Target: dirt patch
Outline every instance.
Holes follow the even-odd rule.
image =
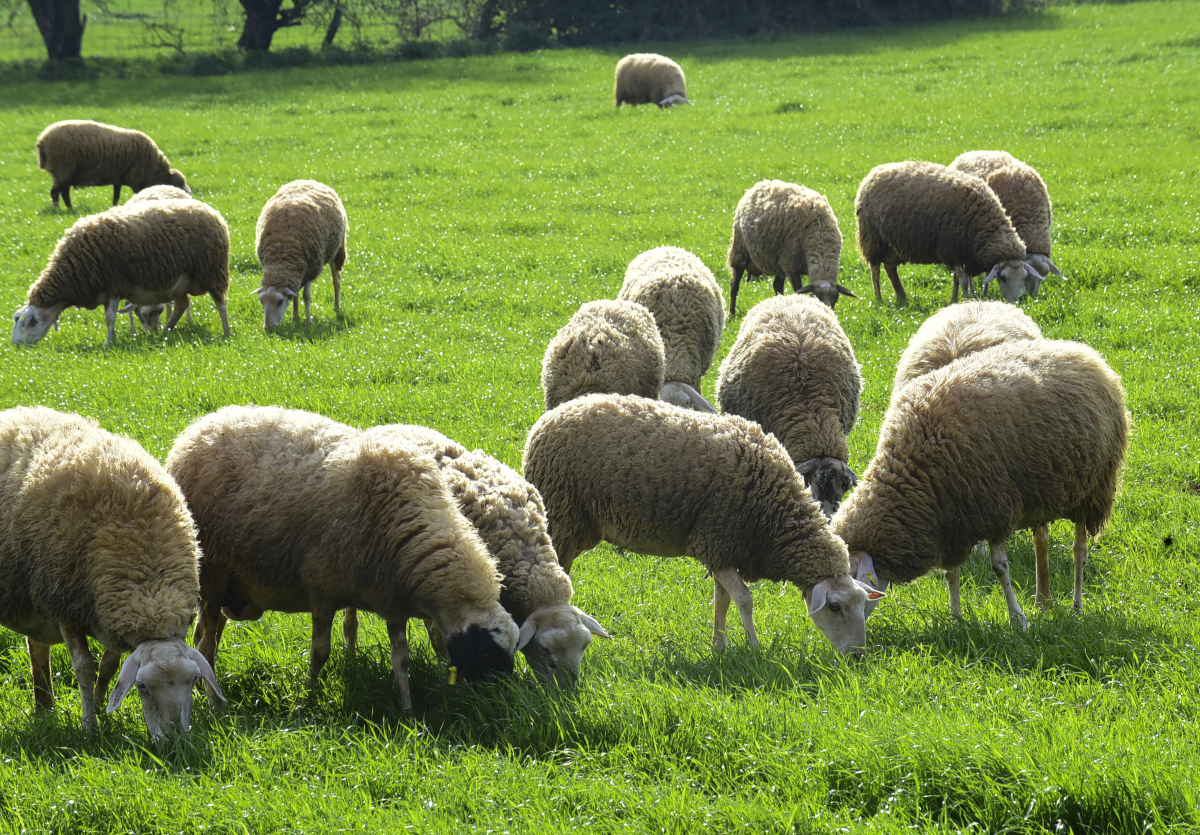
[[[1187,492],[1195,496],[1200,496],[1200,484],[1196,484],[1198,485],[1193,485],[1188,488]]]

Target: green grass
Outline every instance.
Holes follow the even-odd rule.
[[[5,231],[0,310],[15,310],[74,214],[53,210],[32,149],[37,132],[55,119],[92,118],[147,130],[232,229],[232,339],[223,340],[210,300],[196,299],[195,322],[166,337],[122,332],[106,351],[101,312],[74,310],[34,349],[0,348],[0,407],[39,403],[92,416],[162,457],[189,420],[231,402],[308,408],[353,425],[420,422],[518,466],[525,433],[540,413],[540,360],[545,344],[582,301],[616,296],[627,261],[649,247],[672,243],[698,253],[722,280],[732,209],[747,186],[769,176],[800,182],[828,194],[846,238],[842,282],[869,298],[869,275],[854,251],[853,195],[872,165],[911,157],[947,162],[963,150],[1002,147],[1040,169],[1055,200],[1055,260],[1069,276],[1024,305],[1048,336],[1089,342],[1123,375],[1134,427],[1123,492],[1086,569],[1083,616],[1070,614],[1070,528],[1052,526],[1052,585],[1060,606],[1035,615],[1032,540],[1022,532],[1010,546],[1017,592],[1033,623],[1028,634],[1014,634],[989,567],[977,558],[964,571],[962,623],[950,620],[943,580],[932,576],[894,591],[868,624],[869,658],[843,665],[807,618],[798,592],[762,582],[754,589],[761,653],[737,645],[719,658],[709,651],[711,583],[697,562],[622,555],[603,545],[575,563],[576,602],[616,636],[589,649],[577,693],[544,693],[522,663],[514,681],[476,690],[448,685],[422,634],[415,641],[413,714],[395,708],[382,624],[369,616],[357,658],[336,650],[312,705],[298,702],[308,643],[308,618],[277,615],[228,628],[218,673],[232,704],[212,713],[198,704],[196,732],[161,750],[150,744],[135,703],[108,719],[100,739],[84,737],[66,651],[53,653],[62,710],[35,714],[23,639],[0,631],[0,830],[81,832],[568,831],[616,832],[926,830],[1125,832],[1200,830],[1196,765],[1200,626],[1195,568],[1200,556],[1196,345],[1200,280],[1200,3],[1172,2],[1062,8],[1028,18],[660,47],[686,66],[695,107],[612,109],[613,51],[567,51],[206,78],[12,85],[0,92],[0,224]],[[334,316],[328,275],[315,284],[315,325],[263,334],[252,230],[261,206],[283,181],[318,178],[340,192],[352,223],[341,316]],[[898,353],[923,319],[949,300],[950,275],[933,267],[902,267],[910,305],[844,299],[837,308],[867,380],[850,463],[861,472],[872,454]],[[107,209],[106,188],[77,191],[78,214]],[[742,312],[771,291],[759,281],[741,289]]]

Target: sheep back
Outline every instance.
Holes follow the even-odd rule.
[[[131,651],[147,640],[183,640],[196,611],[199,592],[197,539],[183,495],[161,465],[134,441],[111,434],[89,419],[44,408],[16,408],[0,412],[0,622],[18,631],[38,623],[49,625],[49,632],[30,636],[42,643],[61,643],[58,622],[76,622],[111,650]]]
[[[190,193],[181,188],[170,185],[156,185],[144,189],[134,194],[125,204],[127,206],[150,201],[173,199],[191,199]]]
[[[637,53],[625,56],[618,63],[615,71],[614,94],[615,105],[619,108],[623,102],[633,105],[649,103],[657,104],[675,94],[686,99],[686,82],[683,70],[676,62],[659,54],[649,53]]]
[[[256,254],[263,268],[262,287],[287,287],[295,291],[316,279],[326,264],[333,263],[340,270],[344,262],[348,219],[340,198],[332,188],[313,180],[298,180],[285,184],[264,206],[256,225]]]
[[[140,131],[122,128],[87,120],[70,120],[51,124],[39,135],[36,144],[39,167],[52,175],[56,186],[65,185],[82,187],[113,184],[131,187],[136,192],[150,186],[163,184],[186,188],[185,179],[181,173],[171,168],[169,161],[149,136]]]
[[[751,187],[738,202],[733,222],[746,253],[758,270],[765,275],[808,275],[811,283],[836,282],[843,239],[836,218],[826,197],[812,189],[778,180],[763,180]],[[728,261],[731,269],[737,269],[734,243],[738,239],[736,234],[732,240]]]
[[[1051,256],[1052,205],[1045,182],[1033,167],[1003,151],[972,151],[959,155],[949,167],[982,179],[992,189],[1002,204],[1018,234],[1025,244],[1028,253]]]

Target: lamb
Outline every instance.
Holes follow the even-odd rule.
[[[70,120],[54,123],[43,130],[36,142],[38,165],[53,177],[51,199],[57,209],[60,195],[67,209],[71,210],[70,188],[112,184],[113,188],[113,206],[118,205],[122,186],[129,186],[136,193],[150,186],[162,184],[174,186],[190,194],[184,175],[172,167],[152,139],[144,133],[87,120]]]
[[[153,305],[137,306],[129,303],[118,310],[118,313],[128,313],[131,334],[136,334],[134,319],[135,315],[145,330],[156,334],[161,316],[165,312],[170,316],[172,306],[170,302]],[[150,201],[174,199],[190,199],[191,192],[171,185],[156,185],[135,193],[124,205],[128,206]],[[186,312],[189,323],[193,320],[190,306]]]
[[[751,276],[773,275],[775,295],[783,294],[785,277],[790,280],[795,293],[811,293],[833,309],[841,295],[855,296],[851,291],[837,282],[837,275],[842,243],[842,236],[835,216],[826,197],[806,187],[777,180],[763,180],[748,189],[737,205],[733,221],[731,241],[727,260],[731,275],[730,317],[736,314],[736,298],[743,273],[748,271]],[[809,285],[801,286],[804,274],[810,277]]]
[[[664,246],[641,253],[628,266],[618,298],[643,304],[653,315],[663,341],[666,362],[661,399],[683,407],[693,406],[714,413],[716,409],[700,396],[702,378],[711,365],[720,343],[725,321],[724,305],[720,287],[712,273],[696,255],[676,247]]]
[[[677,104],[691,104],[686,95],[686,81],[682,68],[674,61],[661,55],[652,53],[636,53],[625,56],[618,62],[615,72],[614,95],[615,104],[618,108],[624,103],[635,105],[654,102],[661,108]]]
[[[1018,235],[995,194],[979,179],[934,163],[909,161],[876,166],[862,182],[856,196],[857,242],[862,259],[870,265],[876,301],[882,301],[879,284],[879,266],[883,263],[900,304],[908,300],[895,267],[902,263],[942,263],[952,270],[955,276],[951,301],[957,301],[960,285],[968,298],[974,293],[973,277],[986,271],[983,288],[998,277],[1005,300],[1014,303],[1025,289],[1026,281],[1040,281],[1042,277],[1028,257],[1024,243]]]
[[[1042,276],[1052,272],[1062,278],[1064,274],[1050,261],[1051,249],[1052,205],[1046,185],[1036,170],[1022,161],[1003,151],[971,151],[960,155],[951,163],[950,168],[983,179],[997,196],[1026,247],[1028,259]],[[1031,295],[1036,295],[1040,282],[1031,280],[1029,291]]]
[[[307,325],[311,325],[311,284],[320,274],[327,263],[330,267],[334,292],[334,311],[340,311],[341,271],[346,261],[347,215],[339,197],[333,189],[313,180],[297,180],[284,185],[264,206],[256,226],[256,254],[263,268],[262,284],[254,293],[263,306],[266,330],[280,325],[290,301],[294,322],[298,324],[299,290],[303,289]]]
[[[812,298],[803,296],[774,296],[759,303],[744,317],[736,342],[720,367],[715,398],[724,414],[735,414],[757,423],[780,441],[826,516],[832,516],[846,491],[857,483],[857,476],[847,464],[849,454],[847,438],[856,421],[863,382],[851,345],[831,308]]]
[[[97,730],[96,703],[103,704],[122,653],[129,652],[106,707],[112,714],[136,682],[148,731],[157,738],[164,737],[174,722],[189,730],[192,687],[203,677],[213,697],[224,701],[210,664],[184,641],[198,598],[198,548],[192,519],[179,489],[156,460],[133,441],[106,432],[93,420],[44,408],[19,407],[0,412],[0,624],[27,636],[36,706],[49,709],[54,706],[50,664],[51,645],[65,642],[80,690],[83,728]],[[89,635],[105,647],[98,671],[87,642]]]
[[[310,695],[329,655],[331,622],[337,610],[349,607],[376,612],[387,621],[395,678],[402,707],[411,709],[406,628],[409,617],[430,617],[447,637],[452,673],[468,683],[512,671],[519,629],[498,602],[500,578],[481,538],[457,509],[435,462],[386,426],[362,432],[311,413],[277,408],[229,406],[198,419],[177,438],[165,465],[181,487],[196,521],[203,555],[200,570],[201,611],[195,642],[212,666],[225,619],[254,620],[266,609],[312,613],[313,633],[307,682]]]
[[[620,547],[665,557],[691,555],[707,567],[714,579],[714,649],[725,648],[725,621],[731,597],[736,605],[750,646],[759,646],[752,618],[752,596],[744,581],[763,579],[792,582],[802,588],[810,616],[840,653],[863,654],[865,647],[865,605],[879,594],[851,578],[845,545],[832,534],[780,443],[756,424],[735,416],[703,414],[632,395],[590,395],[569,402],[543,415],[530,431],[524,452],[523,472],[544,498],[548,529],[562,565],[568,572],[576,556],[604,539]]]
[[[847,543],[855,576],[883,590],[892,582],[906,583],[936,568],[947,572],[951,609],[958,616],[960,569],[975,542],[985,538],[991,546],[992,566],[1002,588],[1013,625],[1024,630],[1028,623],[1012,589],[1004,543],[1016,529],[1043,526],[1058,518],[1074,521],[1074,610],[1082,612],[1082,572],[1087,556],[1087,539],[1099,533],[1111,516],[1127,442],[1128,422],[1120,379],[1094,350],[1079,343],[1039,339],[1004,343],[963,357],[907,383],[886,416],[875,455],[859,485],[832,520],[833,531]],[[1048,574],[1048,537],[1035,537],[1037,601],[1044,608],[1051,604]]]
[[[115,321],[122,298],[139,307],[174,301],[174,310],[165,328],[171,330],[189,307],[189,295],[211,294],[227,338],[230,334],[226,305],[229,282],[229,231],[219,212],[202,202],[190,199],[150,201],[81,218],[64,234],[39,278],[31,285],[26,304],[14,314],[13,344],[34,344],[42,338],[67,306],[91,309],[104,304],[107,329],[106,348],[115,342]]]

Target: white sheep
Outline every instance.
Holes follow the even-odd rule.
[[[156,737],[164,736],[172,723],[189,729],[192,687],[203,677],[213,696],[224,701],[209,662],[184,642],[199,594],[197,542],[192,520],[179,489],[156,460],[133,441],[108,433],[92,420],[43,408],[20,407],[0,412],[0,623],[27,636],[36,705],[45,709],[54,707],[50,662],[51,645],[66,642],[81,695],[83,727],[97,729],[96,703],[103,704],[123,652],[130,652],[108,701],[108,712],[114,712],[136,683],[148,729]],[[105,647],[98,673],[87,638],[94,638]]]
[[[743,418],[683,410],[638,396],[592,395],[571,401],[543,415],[531,429],[524,452],[523,472],[545,501],[548,529],[561,563],[568,572],[576,556],[605,540],[629,550],[668,557],[690,555],[705,565],[714,579],[714,648],[725,647],[725,619],[731,597],[737,608],[750,646],[759,645],[752,617],[752,595],[744,582],[762,579],[790,582],[802,588],[810,616],[839,652],[861,654],[865,646],[865,605],[878,594],[852,579],[845,546],[831,531],[778,440]]]
[[[835,216],[826,196],[803,186],[778,180],[763,180],[748,189],[736,207],[727,262],[732,275],[729,314],[735,315],[737,294],[743,274],[748,271],[750,276],[770,275],[774,277],[774,293],[780,296],[784,291],[784,279],[789,279],[795,293],[811,293],[832,309],[841,295],[855,296],[851,291],[837,282],[837,274],[843,239]],[[801,286],[804,275],[810,276],[810,284]]]
[[[722,412],[753,420],[782,443],[826,517],[836,511],[845,492],[857,483],[857,477],[847,462],[849,458],[848,436],[856,420],[863,380],[851,345],[831,308],[813,298],[796,295],[771,297],[754,306],[744,318],[736,341],[720,367],[715,398]]]
[[[623,103],[635,104],[654,103],[661,108],[677,104],[691,104],[686,95],[686,81],[682,68],[674,61],[661,55],[652,53],[635,53],[623,57],[618,63],[615,70],[614,97],[616,108]]]
[[[311,284],[329,264],[334,292],[334,311],[340,311],[341,271],[346,261],[347,216],[339,196],[332,188],[312,180],[297,180],[284,185],[264,206],[256,226],[256,254],[263,268],[261,287],[254,291],[263,307],[266,329],[280,325],[290,301],[294,322],[298,322],[299,290],[303,292],[307,325],[311,325]]]

